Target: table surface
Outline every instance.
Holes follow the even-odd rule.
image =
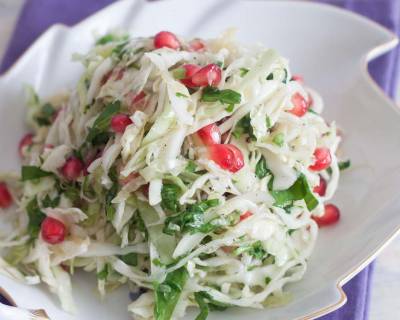
[[[398,237],[383,251],[377,260],[372,285],[372,291],[370,311],[370,320],[392,320],[394,315],[400,315],[400,306],[399,302],[400,290],[400,270],[399,266],[400,248],[400,237]],[[12,31],[18,13],[24,0],[0,0],[0,61],[2,57]],[[400,85],[397,92],[397,100],[400,104]],[[350,320],[352,319],[343,319]]]

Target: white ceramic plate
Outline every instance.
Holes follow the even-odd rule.
[[[127,28],[135,35],[152,35],[161,30],[170,30],[185,36],[214,37],[228,27],[237,27],[239,40],[248,43],[260,42],[277,49],[290,60],[293,72],[303,74],[310,85],[322,93],[327,105],[325,116],[329,119],[336,119],[345,133],[344,151],[351,159],[353,167],[344,174],[335,201],[340,206],[343,215],[339,225],[321,230],[317,246],[304,279],[288,288],[293,294],[293,301],[284,307],[268,310],[229,309],[225,312],[212,314],[209,319],[263,319],[276,320],[313,319],[340,307],[347,301],[341,286],[362,269],[397,232],[400,225],[400,196],[400,111],[380,90],[367,75],[366,62],[392,49],[398,43],[395,36],[376,24],[357,15],[329,6],[302,2],[280,1],[215,1],[177,0],[147,3],[139,0],[118,2],[72,28],[57,25],[48,30],[0,80],[0,120],[1,170],[18,170],[19,162],[15,148],[24,130],[24,112],[23,83],[32,84],[41,96],[48,96],[63,88],[72,87],[81,70],[79,64],[70,62],[72,52],[85,52],[93,43],[93,31],[101,34],[115,27]],[[86,274],[76,274],[73,288],[80,313],[74,316],[62,312],[55,298],[41,287],[29,288],[0,276],[0,283],[21,306],[35,309],[44,308],[52,319],[63,320],[78,319],[82,320],[129,319],[126,309],[129,298],[126,290],[119,290],[102,303],[96,298],[94,279]]]

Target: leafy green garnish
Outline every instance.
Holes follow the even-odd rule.
[[[283,133],[280,133],[276,134],[273,138],[273,140],[272,140],[274,144],[280,147],[282,147],[284,144],[284,135]]]
[[[73,185],[68,185],[65,187],[64,194],[64,195],[74,203],[77,203],[80,199],[80,190],[77,186]]]
[[[169,273],[163,283],[155,283],[154,286],[155,298],[154,315],[156,320],[170,320],[172,316],[174,310],[182,292],[188,278],[188,273],[185,267],[181,267],[181,268]]]
[[[49,103],[45,103],[41,108],[40,113],[35,119],[39,126],[47,126],[51,125],[53,118],[56,112],[55,108]]]
[[[266,125],[269,130],[272,126],[272,123],[270,118],[268,115],[266,118]]]
[[[104,268],[99,272],[97,273],[97,277],[99,280],[103,280],[107,279],[107,278],[109,274],[110,269],[108,264],[105,264]]]
[[[302,174],[300,175],[293,185],[289,188],[287,190],[277,191],[272,190],[271,193],[275,200],[274,205],[280,207],[284,208],[289,205],[293,204],[293,201],[305,199],[304,200],[307,206],[308,210],[312,210],[318,205],[318,201],[311,190],[308,184],[306,177]]]
[[[196,320],[206,320],[208,316],[209,312],[209,308],[205,298],[200,292],[195,292],[194,297],[195,295],[195,299],[199,307],[200,311],[200,312],[195,319]]]
[[[202,98],[201,96],[201,101],[206,102],[219,102],[223,104],[233,105],[241,102],[241,94],[237,92],[230,89],[219,90],[219,89],[213,87],[207,86],[203,91]]]
[[[21,173],[21,177],[22,181],[26,181],[39,179],[45,177],[52,176],[53,174],[52,172],[48,172],[43,170],[36,166],[22,166]]]
[[[208,305],[207,306],[207,314],[208,314],[208,309],[220,311],[222,311],[231,306],[230,304],[220,302],[212,298],[211,295],[206,292],[202,291],[200,292],[196,292],[195,295],[196,302],[198,303],[201,310],[201,312],[196,319],[197,320],[201,320],[206,319],[202,317],[198,318],[203,314],[203,316],[206,312],[206,311],[202,311],[206,308],[204,308],[204,304]]]
[[[179,208],[179,203],[178,198],[181,194],[181,190],[179,186],[175,184],[169,183],[165,183],[167,184],[163,184],[161,192],[161,205],[164,210],[168,210],[172,212],[178,212]]]
[[[120,37],[114,34],[110,33],[111,34],[107,34],[101,37],[96,41],[96,45],[103,45],[112,42],[120,40]]]
[[[193,173],[195,172],[197,167],[195,162],[193,160],[189,160],[187,165],[185,169],[187,171]]]
[[[59,195],[52,199],[51,199],[49,195],[46,195],[44,199],[42,201],[42,206],[45,208],[50,208],[48,207],[54,208],[58,206],[60,202],[60,197]]]
[[[177,97],[186,98],[188,98],[188,96],[182,93],[178,92],[176,94]]]
[[[256,138],[254,134],[252,124],[251,126],[251,121],[250,114],[247,114],[247,115],[240,119],[236,125],[235,128],[232,133],[233,136],[238,139],[244,134],[248,134],[249,136],[252,140],[256,140]]]
[[[184,68],[177,68],[172,71],[172,72],[174,79],[179,80],[184,79],[186,76],[186,69]]]
[[[249,72],[249,69],[245,68],[240,68],[240,76],[243,77]]]
[[[234,253],[235,255],[239,255],[243,253],[246,253],[251,256],[259,260],[262,260],[267,254],[267,253],[263,247],[261,241],[257,241],[251,244],[242,246],[236,249],[235,249]]]
[[[338,163],[339,170],[341,171],[346,169],[350,167],[351,165],[351,161],[349,160],[345,161],[342,161]]]
[[[119,257],[122,261],[128,265],[133,266],[137,266],[138,262],[138,260],[137,253],[132,252],[132,253],[127,254],[123,256],[119,256]]]
[[[45,218],[46,217],[45,213],[43,213],[39,207],[39,205],[36,197],[35,197],[27,204],[26,209],[29,219],[28,228],[28,232],[32,238],[36,238],[39,234],[40,228],[42,222]]]
[[[264,159],[263,155],[257,163],[255,169],[255,173],[258,178],[261,179],[270,174],[272,174],[271,173],[267,166],[265,158]]]
[[[272,279],[270,277],[266,277],[265,280],[265,284],[268,285],[271,281]]]
[[[93,125],[90,129],[87,137],[87,141],[93,144],[98,138],[99,134],[101,137],[100,141],[104,141],[104,134],[108,134],[108,130],[110,126],[111,118],[119,112],[121,107],[121,103],[117,100],[116,102],[108,104],[105,108],[96,119]]]
[[[234,108],[234,104],[230,104],[224,109],[228,112],[233,112]]]
[[[165,226],[163,230],[164,233],[171,235],[175,234],[177,231],[184,232],[189,231],[193,233],[197,232],[204,233],[208,233],[218,228],[219,226],[210,222],[206,222],[204,219],[204,213],[209,209],[213,207],[218,206],[220,200],[216,199],[210,199],[193,204],[187,206],[186,210],[176,215],[167,217],[165,221]]]
[[[274,78],[274,76],[272,72],[267,76],[266,80],[273,80]]]
[[[112,203],[111,204],[112,201],[116,196],[118,192],[119,188],[119,184],[114,182],[111,188],[106,192],[105,199],[105,208],[106,216],[108,221],[112,221],[114,218],[116,210]]]

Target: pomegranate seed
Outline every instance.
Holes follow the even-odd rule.
[[[289,112],[299,117],[302,117],[306,113],[308,109],[308,105],[306,100],[304,98],[300,93],[297,92],[292,96],[291,101],[294,106]]]
[[[201,142],[205,145],[221,144],[221,134],[219,128],[216,124],[210,124],[206,126],[197,131],[196,135],[200,138]]]
[[[114,80],[121,80],[123,78],[126,68],[119,68],[116,72],[116,79]]]
[[[145,184],[147,185],[143,185],[141,188],[141,190],[143,194],[146,198],[149,198],[149,184]]]
[[[10,207],[13,201],[10,193],[6,184],[2,182],[0,184],[0,208],[4,208],[3,209]]]
[[[222,75],[221,76],[222,72],[221,69],[218,65],[214,64],[209,64],[202,68],[193,75],[191,80],[194,85],[199,87],[211,85],[209,86],[216,86],[220,83]]]
[[[320,180],[319,185],[315,186],[313,190],[315,194],[316,193],[319,194],[321,197],[325,195],[327,186],[327,183],[325,179],[321,176],[320,175]]]
[[[118,133],[122,133],[125,131],[126,127],[133,123],[129,116],[125,114],[118,114],[114,116],[113,116],[111,120],[111,128],[114,132]]]
[[[252,217],[252,213],[249,211],[247,211],[241,215],[240,216],[240,221],[242,221],[250,217],[251,215]]]
[[[339,220],[340,216],[340,211],[335,205],[331,204],[326,204],[325,206],[325,210],[323,215],[319,217],[315,216],[312,217],[318,225],[320,227],[322,227],[330,225],[335,223]]]
[[[193,39],[189,44],[190,51],[204,51],[205,49],[205,44],[202,40],[198,39]]]
[[[184,78],[180,80],[185,86],[190,87],[196,87],[196,85],[192,83],[191,77],[197,72],[201,69],[201,67],[197,65],[191,64],[186,64],[181,67],[185,69],[185,78]]]
[[[222,246],[221,248],[224,252],[228,254],[232,253],[235,249],[235,247],[233,246]]]
[[[302,84],[304,83],[304,79],[303,76],[299,75],[293,75],[292,78],[293,81],[296,81]]]
[[[167,31],[162,31],[158,33],[157,33],[154,38],[154,47],[158,49],[159,48],[167,47],[176,50],[180,48],[180,43],[176,36],[172,33]]]
[[[240,170],[244,165],[244,161],[242,152],[235,146],[231,144],[216,144],[208,146],[209,155],[211,160],[218,164],[221,168],[229,171],[234,173]]]
[[[322,147],[320,148],[315,149],[314,154],[315,160],[314,164],[309,167],[311,170],[316,171],[320,171],[326,169],[330,166],[331,162],[331,156],[330,151],[328,148]]]
[[[54,218],[50,217],[46,217],[43,221],[41,225],[41,234],[44,241],[50,244],[58,244],[64,241],[66,233],[66,228],[63,222]]]
[[[62,174],[67,180],[72,181],[76,180],[81,174],[84,168],[84,165],[81,160],[76,157],[70,157],[66,162],[61,169]]]
[[[33,139],[34,135],[32,133],[28,133],[20,140],[18,148],[19,154],[22,158],[23,156],[23,152],[24,148],[29,146],[33,144]]]
[[[137,95],[134,96],[132,100],[132,104],[134,104],[140,101],[145,98],[146,95],[144,91],[140,91]]]

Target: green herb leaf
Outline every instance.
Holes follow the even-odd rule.
[[[263,247],[261,241],[257,241],[249,245],[245,245],[238,248],[234,251],[234,255],[239,255],[245,253],[259,260],[264,260],[262,259],[266,257],[267,253]]]
[[[100,114],[96,119],[92,127],[89,131],[89,133],[87,137],[87,141],[93,144],[97,136],[103,134],[107,132],[110,126],[111,118],[119,112],[121,107],[121,103],[117,100],[116,102],[108,104],[104,110]]]
[[[22,166],[21,173],[21,177],[22,181],[26,181],[38,179],[49,176],[52,176],[53,174],[52,172],[48,172],[43,170],[36,166]]]
[[[111,188],[106,192],[105,199],[105,206],[106,216],[108,221],[112,221],[114,218],[116,210],[113,204],[111,203],[112,201],[116,196],[119,190],[119,184],[115,182],[114,182]]]
[[[194,297],[195,295],[195,299],[198,304],[200,310],[200,314],[194,319],[196,320],[206,320],[208,316],[209,312],[209,308],[205,298],[200,292],[195,292]]]
[[[283,133],[279,133],[275,135],[272,141],[273,141],[274,144],[280,147],[282,147],[284,144],[284,135]]]
[[[186,69],[184,68],[177,68],[172,71],[172,72],[174,79],[179,80],[186,78]]]
[[[96,45],[103,45],[111,42],[116,41],[120,39],[120,37],[110,33],[111,34],[107,34],[101,37],[96,41]]]
[[[179,186],[175,184],[167,183],[168,184],[163,184],[161,192],[161,205],[164,210],[168,210],[172,212],[178,212],[179,208],[179,203],[178,199],[181,193],[181,190]]]
[[[44,199],[42,201],[42,206],[45,208],[50,208],[48,207],[54,208],[58,206],[60,202],[60,197],[59,195],[57,196],[53,199],[51,199],[49,195],[46,195]]]
[[[178,92],[176,94],[177,97],[186,98],[188,98],[188,96],[182,93]]]
[[[293,185],[289,189],[280,191],[276,191],[272,190],[271,192],[273,197],[274,197],[275,201],[274,205],[283,208],[289,205],[294,201],[304,199],[307,206],[308,210],[313,210],[318,204],[318,199],[314,195],[309,186],[306,178],[302,173],[300,175]]]
[[[127,254],[123,256],[119,256],[119,257],[122,261],[128,265],[133,266],[137,266],[138,264],[138,260],[137,253],[132,252],[132,253]]]
[[[198,232],[204,233],[208,233],[220,227],[219,226],[210,222],[206,222],[204,219],[204,213],[209,209],[213,207],[218,206],[220,200],[216,199],[212,199],[195,203],[197,204],[188,205],[185,211],[180,213],[176,215],[167,217],[165,221],[165,226],[163,230],[164,233],[171,235],[175,234],[178,231],[184,232],[189,231],[193,233]]]
[[[243,77],[249,72],[249,69],[245,68],[240,68],[240,76]]]
[[[266,80],[273,80],[274,78],[274,76],[272,72],[267,76]]]
[[[233,136],[238,139],[244,134],[248,134],[249,136],[252,140],[256,140],[256,138],[254,134],[252,124],[251,126],[251,121],[250,114],[247,114],[247,115],[240,119],[236,125],[235,128],[232,133]]]
[[[220,90],[216,88],[208,86],[203,91],[202,98],[201,96],[201,101],[208,102],[220,102],[223,104],[237,104],[241,102],[241,94],[237,92],[230,89]]]
[[[265,280],[265,284],[268,285],[271,281],[272,279],[270,277],[266,277]]]
[[[64,195],[69,199],[75,204],[80,201],[80,190],[77,186],[73,185],[67,185],[64,190]]]
[[[201,292],[197,292],[195,295],[195,298],[199,305],[200,307],[199,301],[197,301],[201,299],[202,301],[203,302],[207,304],[209,309],[213,310],[222,311],[231,306],[231,305],[224,303],[218,301],[212,298],[211,295],[206,292],[202,291]],[[199,320],[204,318],[200,318],[198,319],[195,320]],[[197,298],[196,296],[197,294]]]
[[[164,282],[160,284],[155,282],[154,286],[155,298],[154,315],[156,320],[170,320],[172,316],[174,310],[182,292],[188,278],[188,273],[185,267],[180,268],[168,274]]]
[[[234,104],[229,104],[228,107],[227,107],[224,109],[228,112],[233,112],[234,108]]]
[[[195,172],[197,167],[196,163],[192,160],[189,160],[187,165],[185,169],[187,171],[193,173]]]
[[[270,174],[271,174],[271,171],[268,169],[265,158],[264,159],[263,155],[257,163],[255,169],[255,173],[258,178],[261,179]]]
[[[270,118],[268,115],[266,118],[266,125],[269,130],[272,126],[272,123]]]
[[[100,280],[106,280],[109,274],[109,266],[110,265],[106,264],[103,269],[99,272],[97,274],[97,278]]]
[[[27,204],[26,209],[29,219],[28,228],[28,232],[32,238],[36,238],[39,234],[42,221],[46,218],[45,212],[44,214],[39,207],[38,202],[36,197],[33,199]]]
[[[346,169],[350,167],[351,165],[351,161],[349,160],[345,161],[342,161],[338,163],[339,170],[341,171]]]

